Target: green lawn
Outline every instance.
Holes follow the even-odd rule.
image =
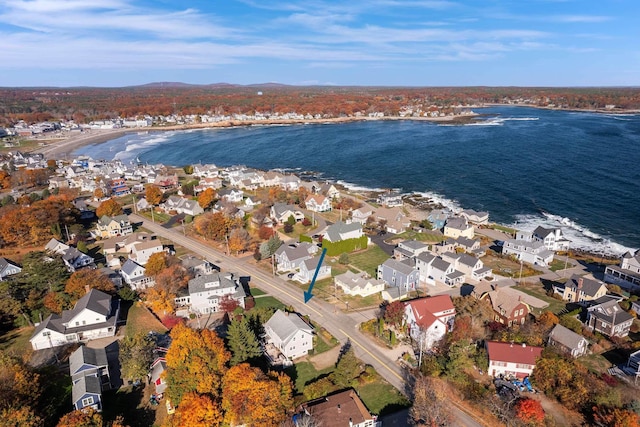
[[[274,297],[270,296],[263,296],[265,297],[255,298],[255,306],[256,308],[265,307],[272,307],[276,309],[284,309],[285,305]]]
[[[25,327],[17,329],[13,329],[0,336],[0,351],[6,352],[18,356],[26,354],[32,350],[29,339],[33,333],[34,329],[33,327]]]
[[[312,324],[316,330],[316,335],[314,349],[313,348],[314,355],[320,354],[330,350],[340,343],[338,340],[330,334],[323,328],[316,323],[312,322]],[[328,341],[325,336],[329,336],[330,338]]]
[[[562,270],[564,270],[566,264],[566,268],[570,268],[573,267],[573,263],[567,262],[565,261],[567,260],[554,259],[551,264],[550,263],[549,269],[554,272]]]
[[[252,288],[251,289],[251,295],[255,297],[258,296],[267,295],[267,293],[258,288],[254,288],[256,287]]]
[[[147,333],[151,331],[157,332],[162,334],[166,332],[167,328],[145,307],[140,303],[134,303],[131,307],[128,312],[126,328],[126,336],[133,336],[140,333]]]
[[[378,266],[388,259],[389,257],[381,248],[376,245],[374,245],[367,249],[367,250],[352,254],[349,255],[350,264],[363,271],[367,272],[372,277],[376,277]]]
[[[490,227],[496,230],[504,232],[511,235],[515,235],[515,234],[517,230],[516,230],[512,228],[496,224],[494,224]]]
[[[394,239],[399,238],[402,240],[415,240],[423,242],[432,243],[438,243],[446,239],[445,238],[440,231],[430,231],[418,232],[411,230],[403,232],[397,235]]]
[[[138,214],[148,219],[148,220],[152,220],[156,223],[162,224],[168,222],[171,217],[170,215],[163,213],[158,212],[154,212],[153,217],[153,219],[150,211],[144,211],[142,212],[138,212]]]
[[[516,286],[515,289],[519,290],[527,294],[536,297],[546,302],[550,305],[542,311],[548,310],[554,313],[558,313],[565,309],[566,303],[563,301],[547,296],[543,289],[541,283],[538,289],[533,285],[528,284],[526,285]]]
[[[401,408],[410,406],[410,402],[395,389],[394,387],[380,379],[378,381],[355,387],[360,397],[371,413],[381,415],[394,412]]]
[[[334,370],[333,366],[320,370],[316,370],[312,363],[308,362],[300,362],[290,367],[286,368],[284,372],[291,377],[294,383],[296,392],[297,394],[301,394],[304,389],[305,385],[319,377],[330,373]]]

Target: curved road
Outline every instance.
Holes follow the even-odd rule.
[[[382,349],[370,341],[368,337],[358,330],[358,322],[351,316],[340,311],[336,313],[333,306],[317,298],[313,298],[305,305],[303,291],[295,287],[278,277],[273,276],[240,260],[229,257],[217,250],[205,245],[198,241],[182,234],[181,230],[167,229],[156,223],[148,222],[145,218],[131,213],[130,218],[132,222],[141,223],[143,227],[160,236],[170,240],[204,257],[224,270],[250,277],[251,283],[267,292],[285,304],[293,306],[298,312],[304,315],[308,315],[324,327],[342,343],[351,342],[357,356],[366,363],[372,365],[380,375],[407,396],[407,382],[410,382],[410,374],[406,371]],[[451,405],[456,421],[456,426],[469,427],[479,427],[484,426],[458,407]]]

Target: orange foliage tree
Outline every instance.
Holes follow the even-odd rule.
[[[231,425],[244,424],[276,427],[282,423],[293,408],[291,380],[285,374],[271,373],[268,377],[259,368],[255,368],[246,363],[241,363],[229,369],[223,379],[222,406],[225,411],[225,421]]]
[[[208,239],[220,241],[224,240],[230,229],[241,227],[243,221],[226,217],[223,213],[219,212],[213,213],[208,212],[198,217],[197,218],[194,223],[194,228],[196,232]]]
[[[103,419],[101,414],[92,409],[90,409],[85,411],[77,410],[65,414],[58,422],[57,427],[103,427]]]
[[[203,191],[202,191],[198,197],[198,204],[204,209],[206,209],[212,205],[215,200],[216,196],[216,194],[215,190],[211,188],[208,188]]]
[[[545,413],[540,401],[529,398],[523,398],[518,400],[514,408],[516,417],[529,425],[535,426],[544,424]]]
[[[74,272],[67,281],[65,287],[65,293],[69,294],[74,301],[82,297],[87,291],[87,289],[96,289],[111,294],[115,294],[115,286],[108,277],[104,275],[98,270],[85,268]]]
[[[5,421],[10,420],[15,421],[10,424],[5,424],[0,422],[3,425],[32,426],[41,425],[40,419],[34,411],[36,405],[41,391],[39,375],[29,370],[20,359],[12,357],[0,351],[0,413]],[[25,424],[16,422],[21,419]]]
[[[65,309],[69,308],[69,302],[65,296],[61,293],[57,292],[48,292],[45,296],[43,301],[43,305],[49,310],[53,313],[60,314]]]
[[[202,395],[190,392],[184,395],[181,402],[176,411],[176,424],[182,427],[206,427],[219,426],[222,422],[223,417],[220,404],[207,395]]]
[[[158,252],[150,255],[148,260],[145,266],[145,276],[155,276],[165,269],[168,265],[167,254],[164,252]]]
[[[167,368],[167,393],[173,403],[179,405],[186,393],[194,392],[200,394],[209,394],[214,397],[219,396],[222,378],[226,371],[226,367],[231,355],[225,348],[224,343],[215,332],[207,329],[201,330],[194,330],[182,324],[178,324],[171,332],[172,343],[166,356]]]
[[[608,427],[636,427],[640,425],[640,417],[637,413],[630,410],[619,408],[598,407],[594,407],[594,420],[601,425]]]
[[[145,189],[145,197],[148,203],[152,205],[158,205],[162,200],[163,196],[162,192],[158,186],[151,184],[153,185],[148,185]]]
[[[99,218],[105,215],[110,217],[120,215],[123,213],[122,207],[117,201],[111,198],[100,204],[96,210],[96,214]]]

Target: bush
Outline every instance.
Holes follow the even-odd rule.
[[[342,253],[339,258],[339,263],[343,265],[348,265],[349,263],[349,257],[347,253],[345,252],[346,253]]]
[[[299,239],[300,242],[305,242],[312,243],[313,241],[311,237],[303,234],[300,234]]]
[[[289,233],[293,232],[294,226],[291,224],[287,222],[286,224],[285,222],[283,229],[284,229],[284,233]]]
[[[184,223],[188,224],[193,222],[193,216],[191,215],[185,215],[184,219]]]

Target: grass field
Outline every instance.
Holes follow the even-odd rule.
[[[551,264],[550,263],[549,269],[554,272],[562,270],[566,269],[565,268],[565,264],[567,269],[573,267],[573,263],[558,259],[554,259]]]
[[[267,295],[267,293],[258,288],[252,287],[251,290],[251,295],[255,297],[258,296]]]
[[[366,272],[372,277],[376,277],[378,266],[390,257],[377,245],[374,245],[367,249],[367,250],[352,254],[349,255],[349,263],[362,271]]]
[[[308,362],[300,362],[290,367],[286,368],[284,372],[291,377],[297,394],[301,394],[307,384],[319,377],[330,373],[334,370],[334,366],[320,370],[316,370],[312,363]]]
[[[33,327],[24,327],[17,329],[13,329],[0,336],[0,351],[19,356],[29,353],[32,349],[29,339],[33,333],[34,329]]]
[[[392,386],[382,380],[377,381],[360,386],[356,386],[359,395],[362,400],[371,413],[380,414],[392,413],[404,407],[410,406],[410,402],[405,398]]]
[[[525,293],[540,299],[548,303],[550,305],[543,310],[546,310],[552,311],[554,313],[558,313],[565,309],[566,303],[563,301],[547,296],[543,287],[540,282],[532,284],[528,283],[523,283],[515,288]]]
[[[445,238],[440,231],[430,231],[418,232],[411,230],[398,234],[394,239],[394,240],[398,238],[402,241],[405,240],[414,240],[429,243],[438,243],[446,239]]]
[[[128,312],[126,328],[126,336],[133,336],[140,333],[147,333],[151,331],[161,333],[165,333],[168,329],[145,307],[139,303],[134,303],[130,308]]]
[[[255,306],[256,308],[265,307],[272,307],[276,309],[284,309],[285,305],[274,297],[270,296],[262,296],[264,297],[255,298]]]

